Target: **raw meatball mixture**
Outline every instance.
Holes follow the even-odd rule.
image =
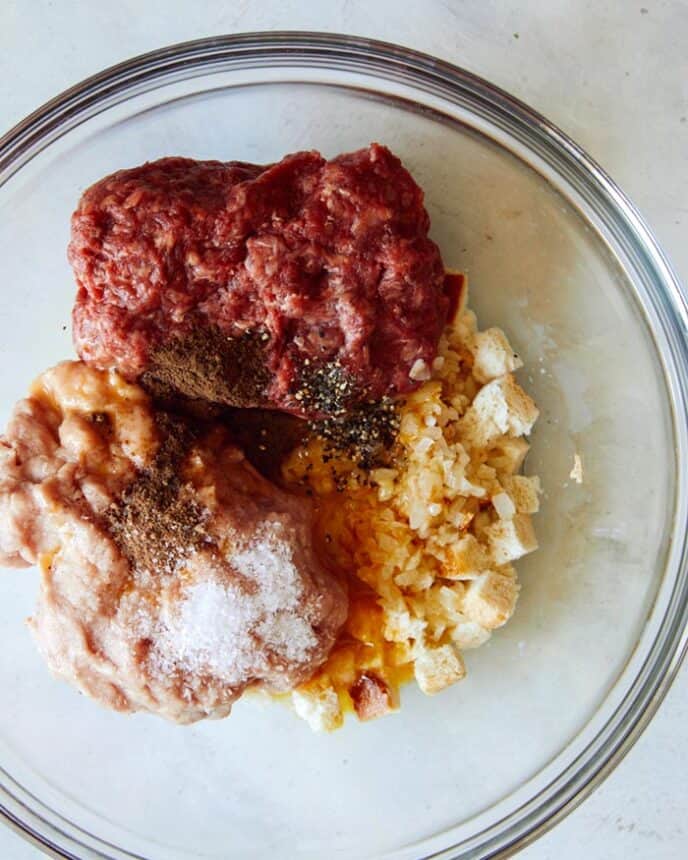
[[[321,565],[312,548],[312,511],[309,502],[283,492],[256,473],[220,426],[195,426],[165,413],[155,413],[141,387],[126,383],[116,371],[99,371],[80,362],[66,362],[44,373],[32,387],[31,396],[17,405],[5,436],[0,439],[0,564],[41,566],[42,581],[38,609],[31,622],[39,647],[55,673],[107,705],[122,711],[147,710],[182,723],[228,715],[232,704],[249,685],[283,692],[306,680],[325,659],[347,614],[347,597],[339,582]]]
[[[399,160],[386,148],[375,143],[368,148],[327,161],[317,152],[299,152],[269,166],[167,158],[105,177],[85,192],[73,217],[69,255],[79,287],[73,314],[75,344],[80,357],[100,368],[116,367],[128,378],[141,380],[156,395],[173,393],[236,406],[269,406],[309,417],[340,412],[355,403],[413,390],[434,358],[447,313],[443,267],[438,247],[428,238],[429,218],[423,206],[423,193]]]

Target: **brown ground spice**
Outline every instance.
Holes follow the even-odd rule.
[[[175,394],[196,400],[242,407],[258,406],[265,401],[265,390],[271,378],[266,365],[266,346],[269,336],[260,332],[248,332],[236,337],[227,336],[216,327],[197,327],[189,334],[171,339],[160,345],[151,355],[150,367],[141,377],[141,384],[156,398],[168,399]]]
[[[105,517],[109,531],[121,551],[129,560],[133,567],[154,573],[170,573],[178,561],[185,557],[189,549],[205,542],[203,508],[190,498],[190,492],[179,478],[180,467],[196,435],[187,421],[159,412],[156,419],[161,436],[160,448],[153,462],[127,489],[120,499],[111,505],[106,512]]]

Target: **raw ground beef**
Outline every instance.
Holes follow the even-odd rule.
[[[410,391],[419,383],[408,375],[417,361],[432,362],[446,317],[448,301],[443,291],[444,270],[438,247],[428,238],[429,218],[423,206],[423,193],[400,161],[384,146],[376,145],[326,161],[318,152],[297,152],[270,166],[167,158],[105,177],[85,192],[73,217],[69,256],[79,285],[73,316],[75,344],[80,357],[100,368],[116,367],[129,379],[141,378],[145,385],[229,405],[274,407],[309,417],[340,411],[361,400]]]

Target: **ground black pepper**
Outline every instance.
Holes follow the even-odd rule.
[[[315,365],[306,359],[303,364],[293,395],[295,400],[311,414],[318,413],[327,416],[340,416],[345,414],[354,404],[366,396],[357,382],[338,361]]]
[[[388,397],[379,400],[362,403],[341,414],[310,422],[310,429],[313,434],[325,441],[326,445],[323,461],[327,463],[343,453],[358,466],[365,470],[387,463],[399,431],[399,401]]]

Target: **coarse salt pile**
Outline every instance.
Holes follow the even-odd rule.
[[[231,557],[231,566],[238,576],[231,578],[223,571],[217,579],[207,576],[208,560],[203,561],[204,578],[194,581],[193,558],[189,560],[187,570],[192,580],[178,598],[163,605],[149,633],[154,645],[150,663],[161,675],[176,671],[201,675],[210,675],[227,683],[239,685],[256,662],[255,637],[278,659],[297,663],[306,661],[318,643],[312,628],[301,612],[302,588],[299,573],[294,564],[289,541],[284,539],[280,524],[268,521],[246,546],[239,545]]]

